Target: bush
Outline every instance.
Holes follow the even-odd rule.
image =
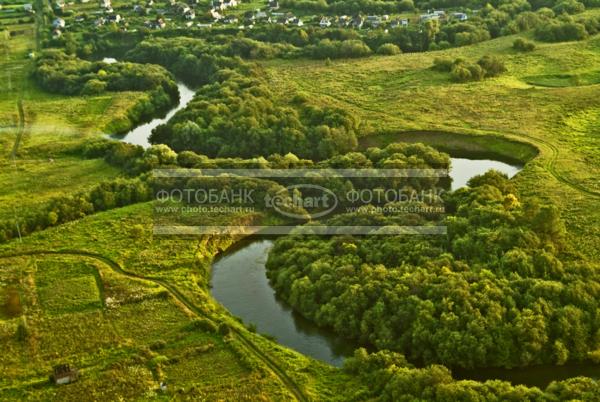
[[[372,53],[371,49],[362,41],[357,39],[340,41],[327,39],[323,39],[316,45],[309,46],[305,49],[309,56],[317,59],[336,58],[355,58],[366,57]]]
[[[401,53],[401,51],[399,47],[394,44],[390,43],[386,43],[382,45],[377,49],[377,54],[382,55],[396,55]]]
[[[30,331],[27,323],[25,319],[21,319],[18,325],[16,332],[16,337],[19,342],[23,342],[29,337]]]
[[[161,350],[165,348],[166,346],[166,342],[163,340],[158,340],[149,345],[149,349],[153,351]]]
[[[485,77],[494,77],[499,75],[503,73],[507,70],[503,61],[499,57],[495,56],[486,55],[481,58],[477,63],[485,72]]]
[[[443,72],[451,72],[455,64],[455,62],[448,58],[442,58],[436,57],[434,60],[432,68],[433,70]]]
[[[535,48],[535,43],[529,41],[522,38],[517,38],[513,43],[513,48],[518,51],[526,52],[533,51]]]
[[[485,77],[486,73],[485,71],[480,65],[476,64],[471,64],[466,67],[469,71],[471,76],[471,80],[475,81],[479,81],[483,79]]]
[[[208,320],[208,319],[203,318],[200,318],[193,320],[191,324],[190,323],[190,328],[195,329],[210,333],[217,333],[218,329],[220,329],[220,327],[218,328],[213,322]]]
[[[552,22],[550,23],[540,25],[535,31],[535,37],[540,40],[548,42],[559,42],[585,39],[588,35],[586,28],[586,26],[580,23],[570,22]]]
[[[99,80],[97,79],[91,79],[85,83],[81,91],[82,95],[95,95],[100,94],[105,91],[106,87],[107,87],[107,83]]]
[[[461,82],[466,82],[471,80],[472,78],[471,72],[466,66],[462,64],[458,64],[453,67],[451,72],[451,76],[454,81]]]
[[[9,288],[7,292],[4,308],[5,313],[8,317],[12,318],[20,316],[22,313],[22,308],[20,295],[17,289]]]
[[[564,13],[571,14],[575,14],[582,13],[585,9],[585,5],[582,3],[575,0],[565,0],[555,5],[552,10],[558,15]]]
[[[225,323],[221,323],[218,327],[218,333],[223,336],[226,336],[230,334],[231,332],[231,328]]]

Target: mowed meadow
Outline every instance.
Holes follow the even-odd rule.
[[[158,390],[158,384],[167,378],[171,389],[183,398],[201,398],[205,400],[289,400],[294,398],[260,357],[266,354],[310,395],[329,395],[331,399],[344,400],[361,385],[345,374],[280,346],[251,332],[210,299],[207,280],[213,256],[233,243],[233,238],[175,239],[152,237],[152,204],[145,203],[98,214],[26,237],[23,243],[0,245],[0,297],[13,302],[4,305],[0,314],[0,335],[6,352],[1,356],[5,374],[0,386],[0,398],[80,400],[82,394],[98,400],[111,400],[114,395],[132,398],[166,398]],[[53,365],[69,362],[80,370],[83,379],[68,387],[53,388],[47,379]],[[221,222],[234,221],[237,217],[219,215]],[[258,349],[249,350],[249,339]],[[351,383],[352,389],[343,390]]]

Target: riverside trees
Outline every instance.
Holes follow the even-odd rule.
[[[283,238],[277,241],[267,263],[268,275],[277,292],[297,310],[320,325],[330,327],[340,334],[385,349],[400,351],[413,361],[465,367],[496,366],[508,367],[544,363],[564,363],[567,359],[582,360],[596,348],[599,331],[597,317],[598,275],[583,262],[572,262],[561,258],[565,228],[555,207],[520,197],[507,179],[495,171],[470,180],[470,188],[460,189],[446,197],[448,216],[438,223],[447,226],[448,236],[379,236],[322,238],[306,236]],[[349,220],[375,219],[357,214]],[[384,221],[392,219],[388,216],[378,216]]]

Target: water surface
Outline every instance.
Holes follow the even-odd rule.
[[[494,169],[506,174],[510,179],[523,168],[523,166],[489,159],[477,159],[459,158],[451,157],[451,170],[450,175],[453,179],[451,187],[452,190],[465,186],[470,178],[485,173],[490,169]]]
[[[148,139],[153,129],[159,125],[167,122],[175,113],[183,108],[193,99],[194,91],[179,81],[177,84],[179,90],[180,98],[179,104],[168,112],[163,118],[156,118],[147,123],[138,126],[123,136],[118,136],[119,140],[141,146],[147,148],[151,146]]]

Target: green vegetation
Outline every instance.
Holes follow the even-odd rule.
[[[535,48],[535,43],[522,38],[517,38],[513,43],[513,48],[516,50],[524,52],[529,52],[534,50]]]
[[[496,56],[491,56],[487,55],[478,60],[476,64],[472,63],[468,63],[464,60],[459,58],[453,61],[449,59],[435,58],[432,68],[437,71],[444,72],[450,72],[452,79],[457,82],[478,81],[488,77],[495,77],[507,71],[503,61]]]
[[[439,223],[447,227],[448,236],[419,237],[415,235],[355,238],[342,236],[329,239],[292,237],[279,240],[270,255],[267,267],[273,286],[294,308],[321,325],[334,328],[336,332],[383,349],[400,350],[412,360],[427,364],[438,363],[461,367],[514,366],[547,363],[564,363],[567,359],[582,360],[596,348],[595,305],[595,285],[591,266],[577,262],[563,263],[557,258],[564,245],[564,226],[555,207],[519,198],[510,182],[497,173],[490,172],[470,180],[470,189],[456,191],[445,199],[447,217]],[[391,217],[366,212],[335,218],[333,222],[384,222]],[[405,221],[417,226],[424,223],[407,215]]]
[[[597,1],[547,0],[487,2],[429,1],[281,1],[282,12],[292,11],[304,19],[304,26],[257,23],[251,30],[220,23],[209,29],[195,24],[209,21],[207,1],[194,4],[198,19],[190,23],[165,1],[136,12],[130,3],[114,0],[113,8],[124,20],[103,22],[96,2],[69,4],[36,0],[30,13],[20,0],[7,0],[0,10],[0,306],[1,367],[0,400],[150,400],[154,399],[251,400],[596,400],[598,383],[586,377],[554,382],[543,390],[496,381],[456,381],[447,367],[509,367],[599,360],[597,278],[600,245],[599,124],[600,43]],[[194,178],[180,183],[154,180],[148,172],[155,167],[215,168],[447,167],[449,159],[441,152],[506,160],[526,165],[511,181],[494,172],[472,179],[468,188],[423,201],[419,206],[445,204],[449,216],[379,213],[373,205],[317,224],[446,225],[448,236],[320,237],[294,235],[279,239],[267,267],[275,290],[305,317],[374,348],[371,354],[360,348],[341,371],[283,347],[232,316],[209,296],[210,267],[214,257],[240,239],[232,236],[162,237],[152,231],[159,221],[150,202],[153,186],[187,184],[227,188],[242,179]],[[148,149],[103,138],[107,134],[121,133],[166,111],[178,99],[174,77],[198,89],[195,99],[151,135],[155,145]],[[235,226],[280,221],[263,209],[252,212],[209,213],[190,217],[195,224]],[[314,179],[341,192],[367,184],[415,190],[433,189],[448,184],[425,178],[379,182]],[[321,29],[316,14],[327,15],[392,14],[381,26],[358,29],[336,25]],[[67,363],[80,370],[80,381],[63,387],[48,382],[54,366]],[[243,180],[261,196],[280,191],[293,180]],[[265,4],[252,1],[223,13],[243,18]],[[444,8],[448,17],[419,21],[421,12]],[[59,34],[49,27],[58,16],[67,22]],[[396,18],[407,18],[408,26],[390,27]],[[98,62],[103,56],[117,57],[119,63]],[[163,18],[168,22],[163,30],[151,26]],[[451,15],[466,11],[467,21]]]
[[[499,381],[487,381],[483,383],[472,381],[453,381],[448,370],[444,366],[434,365],[421,369],[415,369],[407,363],[403,356],[395,353],[383,352],[368,354],[364,349],[360,349],[355,352],[354,358],[348,359],[345,369],[349,372],[360,375],[365,382],[371,384],[369,392],[361,394],[361,398],[375,398],[382,401],[409,401],[413,400],[444,401],[483,400],[489,401],[504,400],[516,400],[545,401],[578,399],[585,400],[595,400],[597,393],[597,386],[594,380],[587,378],[579,377],[563,382],[552,383],[543,392],[536,388],[512,387],[505,382]]]

